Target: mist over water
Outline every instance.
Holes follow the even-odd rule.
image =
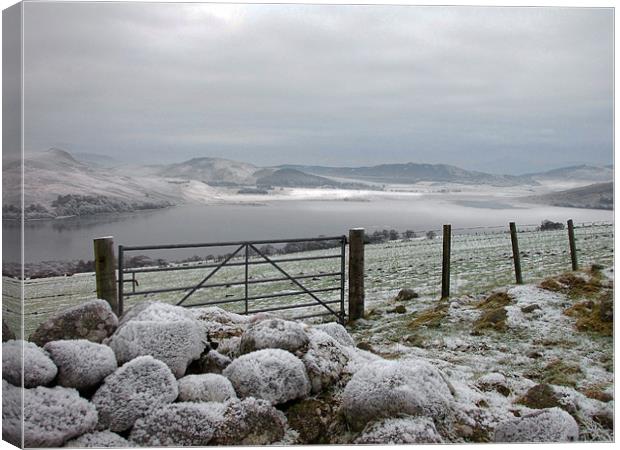
[[[347,234],[350,228],[363,227],[369,232],[385,229],[424,231],[439,230],[444,223],[450,223],[455,228],[489,226],[507,226],[510,220],[522,225],[535,225],[545,219],[564,222],[571,217],[575,223],[597,221],[613,221],[613,211],[542,206],[512,206],[506,202],[495,200],[457,200],[434,196],[423,196],[413,199],[390,199],[375,201],[278,201],[261,206],[231,205],[196,206],[190,205],[139,213],[96,216],[58,220],[30,221],[25,224],[25,262],[84,259],[93,259],[93,238],[113,235],[116,245],[147,245],[315,237],[321,235],[333,236]],[[204,256],[208,253],[215,253],[214,249],[187,249],[148,255],[174,259],[180,259],[195,255]],[[17,222],[3,221],[5,231],[17,226]],[[16,243],[4,242],[12,251]]]

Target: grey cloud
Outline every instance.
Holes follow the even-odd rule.
[[[451,163],[470,168],[500,172],[522,172],[577,162],[610,163],[612,158],[613,16],[611,9],[507,8],[265,5],[95,4],[27,3],[25,17],[25,85],[26,147],[34,152],[60,143],[74,151],[106,153],[116,157],[149,162],[172,161],[197,156],[220,156],[262,164],[305,163],[348,165],[414,161]]]

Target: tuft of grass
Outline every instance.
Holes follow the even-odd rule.
[[[567,386],[575,388],[578,382],[584,375],[580,368],[577,364],[565,362],[559,359],[556,359],[551,362],[541,370],[537,377],[540,383],[559,385]]]
[[[485,299],[478,303],[475,307],[478,309],[490,310],[494,310],[505,307],[511,303],[513,299],[505,292],[495,292]]]
[[[409,324],[409,328],[417,328],[423,326],[431,328],[436,328],[440,326],[443,319],[447,316],[449,308],[449,302],[446,300],[440,300],[438,304],[432,308],[420,312]]]
[[[483,331],[488,330],[493,330],[499,332],[505,332],[507,327],[506,325],[507,313],[504,307],[497,308],[486,310],[474,323],[474,334],[479,334]]]
[[[584,300],[573,305],[564,311],[565,315],[576,319],[575,328],[581,332],[592,332],[611,337],[613,334],[613,299],[611,290],[600,295],[596,300]]]
[[[604,286],[602,285],[601,280],[602,274],[597,270],[588,269],[579,273],[587,275],[587,277],[580,276],[572,272],[568,272],[556,277],[548,278],[542,281],[539,285],[540,288],[556,292],[560,292],[566,294],[570,299],[585,298],[592,298],[599,294]]]

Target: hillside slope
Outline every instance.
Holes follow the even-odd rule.
[[[313,166],[281,166],[299,170],[309,173],[324,176],[331,176],[383,183],[412,184],[420,182],[446,182],[466,184],[486,184],[494,186],[514,186],[524,184],[535,184],[537,183],[528,177],[505,175],[497,175],[475,171],[470,171],[454,166],[442,164],[429,164],[407,163],[405,164],[386,164],[363,167],[335,167]]]
[[[599,183],[577,188],[535,196],[526,197],[524,200],[531,202],[546,204],[554,206],[612,210],[614,198],[613,181],[606,183]]]

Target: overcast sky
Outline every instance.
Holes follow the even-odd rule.
[[[95,4],[26,3],[25,8],[25,144],[27,151],[40,151],[56,145],[72,152],[100,153],[124,160],[149,163],[174,162],[200,156],[216,156],[266,165],[292,163],[351,166],[393,162],[449,163],[466,168],[502,173],[522,173],[581,163],[611,164],[613,153],[613,11],[604,9],[258,5]]]

